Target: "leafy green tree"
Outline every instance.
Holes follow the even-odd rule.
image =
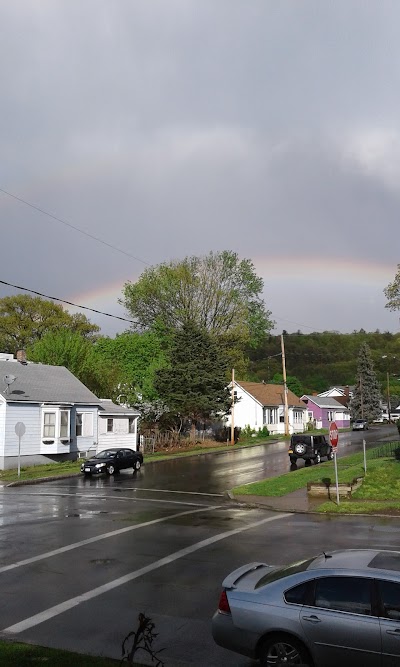
[[[381,394],[377,377],[375,373],[372,359],[369,347],[367,343],[363,343],[360,348],[358,358],[358,364],[356,381],[356,385],[350,407],[353,419],[364,419],[371,421],[379,417],[381,410]]]
[[[154,387],[154,377],[156,371],[166,365],[165,342],[156,331],[140,333],[125,332],[113,339],[105,337],[97,340],[95,344],[95,356],[105,364],[117,366],[117,391],[125,400],[128,404],[137,406],[142,411],[147,412],[144,405],[158,400],[158,395]]]
[[[236,252],[224,251],[216,253],[212,252],[202,257],[187,257],[180,261],[174,261],[146,269],[135,284],[130,282],[125,284],[121,301],[136,324],[136,330],[148,330],[159,324],[172,331],[188,326],[197,327],[228,341],[231,347],[233,342],[242,349],[247,345],[257,346],[273,325],[262,298],[263,282],[256,274],[254,266],[249,259],[240,260]]]
[[[94,393],[100,397],[114,397],[117,379],[116,374],[117,370],[115,364],[105,363],[95,354],[93,342],[89,340],[79,333],[66,329],[61,330],[49,331],[26,350],[28,359],[35,362],[58,366],[65,366]]]
[[[78,333],[87,339],[93,339],[100,329],[97,325],[93,324],[82,314],[72,315],[60,305],[48,300],[27,295],[17,295],[0,298],[0,351],[14,353],[20,349],[25,349],[39,340],[49,331],[55,332],[66,328],[70,331]]]
[[[287,375],[286,382],[287,386],[295,395],[299,397],[303,395],[304,393],[302,385],[300,381],[297,377]],[[283,373],[277,373],[273,376],[272,383],[282,385],[283,383]]]
[[[197,328],[193,323],[187,323],[175,332],[171,349],[169,353],[169,366],[156,371],[155,387],[159,395],[168,407],[168,412],[179,419],[190,419],[192,423],[192,437],[194,437],[195,428],[197,420],[206,420],[217,414],[224,414],[229,410],[231,403],[231,398],[228,386],[228,364],[224,350],[217,340],[205,330]]]
[[[384,289],[384,293],[387,299],[385,307],[392,311],[400,310],[400,263],[397,266],[397,271],[394,280]]]

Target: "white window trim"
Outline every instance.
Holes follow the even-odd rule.
[[[79,436],[76,432],[77,420],[76,418],[75,422],[75,436],[78,438],[94,438],[94,413],[90,411],[86,410],[77,410],[75,415],[82,415],[82,432]],[[86,417],[90,414],[90,418]],[[86,433],[86,430],[91,431]]]
[[[71,420],[70,409],[65,407],[57,406],[58,407],[50,406],[42,406],[41,419],[41,437],[42,441],[52,441],[52,444],[57,441],[61,441],[70,440],[71,434]],[[51,414],[55,415],[55,422],[54,426],[55,436],[50,436],[44,435],[45,426],[44,419],[44,414]],[[61,436],[61,412],[66,412],[68,415],[68,427],[67,429],[68,435],[64,436]]]

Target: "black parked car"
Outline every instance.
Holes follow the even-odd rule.
[[[122,469],[133,468],[134,472],[139,471],[143,462],[143,457],[142,453],[131,449],[121,448],[112,448],[101,451],[92,458],[81,464],[81,472],[85,475],[95,475],[105,473],[112,475],[119,472]]]
[[[314,435],[298,434],[291,437],[290,447],[288,452],[291,464],[296,465],[299,458],[305,460],[306,465],[310,465],[312,460],[316,464],[320,463],[322,458],[325,457],[329,460],[333,459],[334,455],[330,444],[323,435]]]

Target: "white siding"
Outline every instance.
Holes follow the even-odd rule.
[[[129,416],[118,416],[113,417],[109,416],[99,416],[99,449],[105,449],[111,447],[126,447],[137,450],[137,418],[135,418],[135,428],[133,433],[129,433]],[[107,432],[107,419],[113,419],[113,432]]]
[[[240,387],[236,386],[235,390],[237,393],[237,398],[240,399],[234,406],[234,425],[243,429],[247,425],[256,430],[263,427],[263,408],[258,402]],[[228,427],[231,423],[231,418],[229,414],[227,423]]]
[[[14,456],[18,456],[18,437],[15,433],[15,425],[19,422],[23,422],[25,426],[26,430],[24,435],[21,439],[21,456],[32,455],[39,453],[41,440],[41,407],[38,405],[8,403],[6,409],[5,441],[4,454],[5,457]]]
[[[97,406],[75,406],[71,412],[71,434],[73,441],[71,444],[71,451],[85,452],[91,449],[98,449],[98,410]],[[81,413],[85,415],[83,419],[83,426],[82,435],[78,436],[76,434],[76,413]],[[92,432],[88,427],[92,425]]]
[[[5,428],[6,408],[6,404],[0,397],[0,457],[4,456],[5,436]]]

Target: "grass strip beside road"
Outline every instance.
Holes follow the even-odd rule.
[[[320,505],[316,510],[321,513],[348,514],[377,514],[395,516],[400,516],[400,502],[394,502],[390,501],[386,502],[377,502],[371,501],[367,502],[347,501],[342,501],[341,499],[339,506],[333,501],[328,501]]]
[[[364,477],[363,458],[362,452],[338,459],[338,479],[339,483],[351,482],[353,479],[363,477],[363,483],[353,494],[351,499],[341,499],[338,506],[334,497],[318,506],[317,511],[323,513],[348,514],[378,514],[394,516],[400,516],[400,462],[389,456],[389,444],[372,449],[367,452],[367,472]],[[315,466],[304,468],[273,478],[235,488],[233,492],[236,496],[247,495],[270,497],[284,496],[299,489],[304,489],[308,482],[328,482],[334,489],[335,485],[334,464],[330,462]]]
[[[38,664],[46,664],[52,667],[116,667],[121,664],[119,660],[112,659],[79,654],[61,650],[47,648],[34,645],[14,642],[0,641],[0,663],[1,667],[31,667]],[[137,663],[133,663],[138,667],[145,667]]]
[[[314,465],[286,473],[277,477],[270,478],[238,487],[233,489],[234,495],[247,495],[277,497],[281,497],[297,490],[305,488],[308,482],[323,482],[331,485],[335,484],[334,462],[327,462],[318,465]],[[365,498],[370,498],[372,494],[374,500],[400,499],[400,465],[396,460],[385,458],[377,458],[377,454],[382,448],[378,447],[367,451],[367,476],[359,490],[355,493],[354,497]],[[363,453],[358,453],[337,459],[339,483],[350,483],[353,479],[364,477]]]
[[[305,467],[298,470],[289,472],[277,477],[270,478],[238,487],[233,489],[234,495],[246,495],[273,496],[280,497],[295,491],[306,487],[308,482],[319,482],[330,479],[330,484],[335,484],[335,479],[334,466],[332,462],[328,462],[315,466]],[[361,462],[358,464],[338,466],[338,473],[339,483],[351,482],[355,478],[364,476],[364,470]]]

